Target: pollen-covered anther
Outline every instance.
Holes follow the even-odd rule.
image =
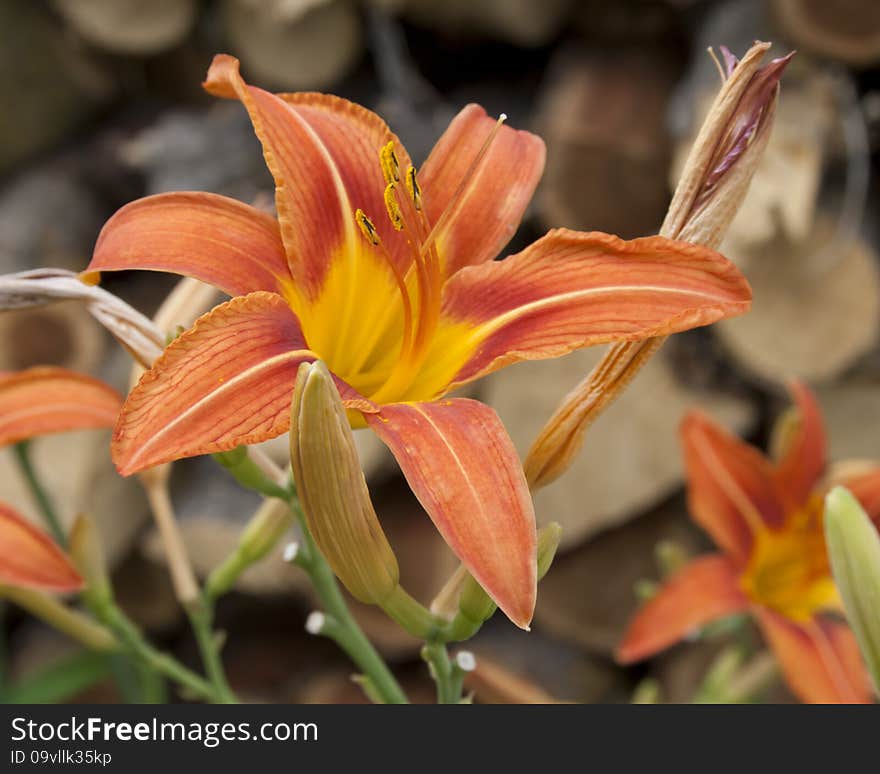
[[[360,208],[355,211],[355,218],[359,227],[364,235],[374,246],[378,246],[381,241],[378,233],[373,223]]]
[[[387,184],[399,182],[399,163],[394,150],[394,145],[393,141],[389,141],[380,151],[380,162],[384,178]]]
[[[396,194],[396,187],[395,183],[391,182],[387,184],[384,193],[384,200],[389,219],[396,231],[399,231],[403,229],[404,224],[402,215]]]
[[[407,170],[405,180],[407,190],[412,201],[416,211],[421,211],[421,189],[416,176],[416,169],[410,165]]]

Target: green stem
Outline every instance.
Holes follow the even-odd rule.
[[[426,643],[422,650],[422,657],[428,664],[431,675],[437,686],[437,699],[439,704],[458,704],[461,700],[463,673],[450,659],[445,644],[436,641]]]
[[[332,571],[316,545],[309,531],[297,497],[291,497],[290,502],[299,519],[303,534],[304,544],[294,561],[306,571],[325,610],[325,617],[318,633],[333,639],[367,677],[376,694],[384,703],[395,704],[409,703],[407,697],[381,657],[369,641],[351,614]]]
[[[198,645],[207,676],[213,686],[220,703],[232,704],[239,703],[228,683],[220,655],[220,646],[218,639],[213,630],[213,605],[205,596],[200,602],[194,605],[187,611]]]
[[[29,448],[29,441],[22,441],[14,445],[15,455],[20,469],[48,527],[55,540],[60,546],[65,547],[67,542],[66,536],[48,494],[42,486],[30,459]]]
[[[154,670],[174,681],[197,697],[216,703],[224,703],[224,697],[220,695],[214,685],[183,665],[171,656],[156,649],[144,638],[133,622],[113,603],[109,603],[95,613],[116,635],[130,653]]]

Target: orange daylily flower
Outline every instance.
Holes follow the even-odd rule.
[[[79,590],[83,585],[83,580],[68,557],[49,536],[32,524],[8,504],[0,502],[0,584],[23,588],[59,592]]]
[[[529,624],[536,599],[534,511],[518,457],[496,414],[481,402],[443,398],[449,391],[515,361],[559,356],[581,346],[674,333],[746,311],[751,300],[748,285],[736,268],[712,250],[655,237],[627,242],[606,234],[556,230],[502,262],[492,262],[513,235],[543,170],[545,150],[540,138],[493,121],[475,104],[461,110],[417,174],[403,146],[378,115],[340,98],[314,93],[272,94],[245,83],[232,56],[215,57],[204,86],[213,95],[240,100],[249,113],[276,184],[276,217],[226,197],[203,193],[169,193],[138,200],[121,209],[105,226],[84,279],[104,270],[145,269],[179,272],[213,284],[232,296],[175,340],[130,394],[114,434],[113,457],[123,475],[181,457],[224,450],[274,437],[288,430],[290,399],[299,363],[321,358],[332,371],[354,427],[370,426],[391,449],[413,489],[451,548],[507,615],[521,627]]]
[[[40,366],[13,373],[0,373],[0,447],[39,435],[81,429],[113,427],[122,406],[122,399],[117,392],[97,379],[59,367]]]
[[[696,411],[683,420],[682,434],[689,484],[689,505],[693,519],[710,534],[722,552],[697,558],[680,570],[636,613],[619,648],[618,659],[625,663],[648,657],[712,621],[740,611],[751,611],[775,655],[790,687],[803,701],[815,703],[851,703],[871,701],[868,677],[851,629],[836,616],[843,611],[830,570],[823,528],[824,494],[834,483],[849,486],[876,523],[880,522],[880,465],[840,467],[842,477],[826,476],[826,438],[820,411],[813,394],[797,382],[790,387],[799,415],[779,460],[772,461]]]

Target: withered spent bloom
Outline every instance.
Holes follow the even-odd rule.
[[[755,43],[740,62],[724,47],[722,51],[726,63],[725,78],[691,150],[660,232],[663,237],[690,242],[714,249],[718,248],[745,195],[769,138],[775,114],[780,77],[793,54],[760,65],[770,43]],[[633,342],[623,341],[614,344],[587,377],[566,396],[535,440],[524,461],[526,476],[532,490],[548,485],[566,471],[582,446],[586,429],[625,388],[665,341],[665,335]]]

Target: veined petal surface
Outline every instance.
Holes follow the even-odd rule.
[[[121,208],[103,227],[87,272],[130,269],[165,271],[193,277],[215,286],[229,295],[242,295],[259,290],[281,292],[290,282],[290,274],[276,219],[269,214],[230,198],[214,194],[198,192],[162,193],[139,199]]]
[[[279,435],[288,429],[291,396],[299,363],[316,357],[306,346],[298,321],[283,298],[273,293],[257,292],[223,303],[199,319],[192,328],[175,339],[129,394],[114,432],[112,455],[120,474],[126,475],[183,457],[228,450],[238,445],[256,443]]]
[[[410,486],[448,544],[474,577],[510,619],[520,627],[527,628],[533,615],[536,596],[536,533],[534,511],[520,463],[512,443],[495,412],[484,404],[468,399],[454,399],[435,402],[385,405],[379,413],[365,415],[367,422],[394,454]]]

